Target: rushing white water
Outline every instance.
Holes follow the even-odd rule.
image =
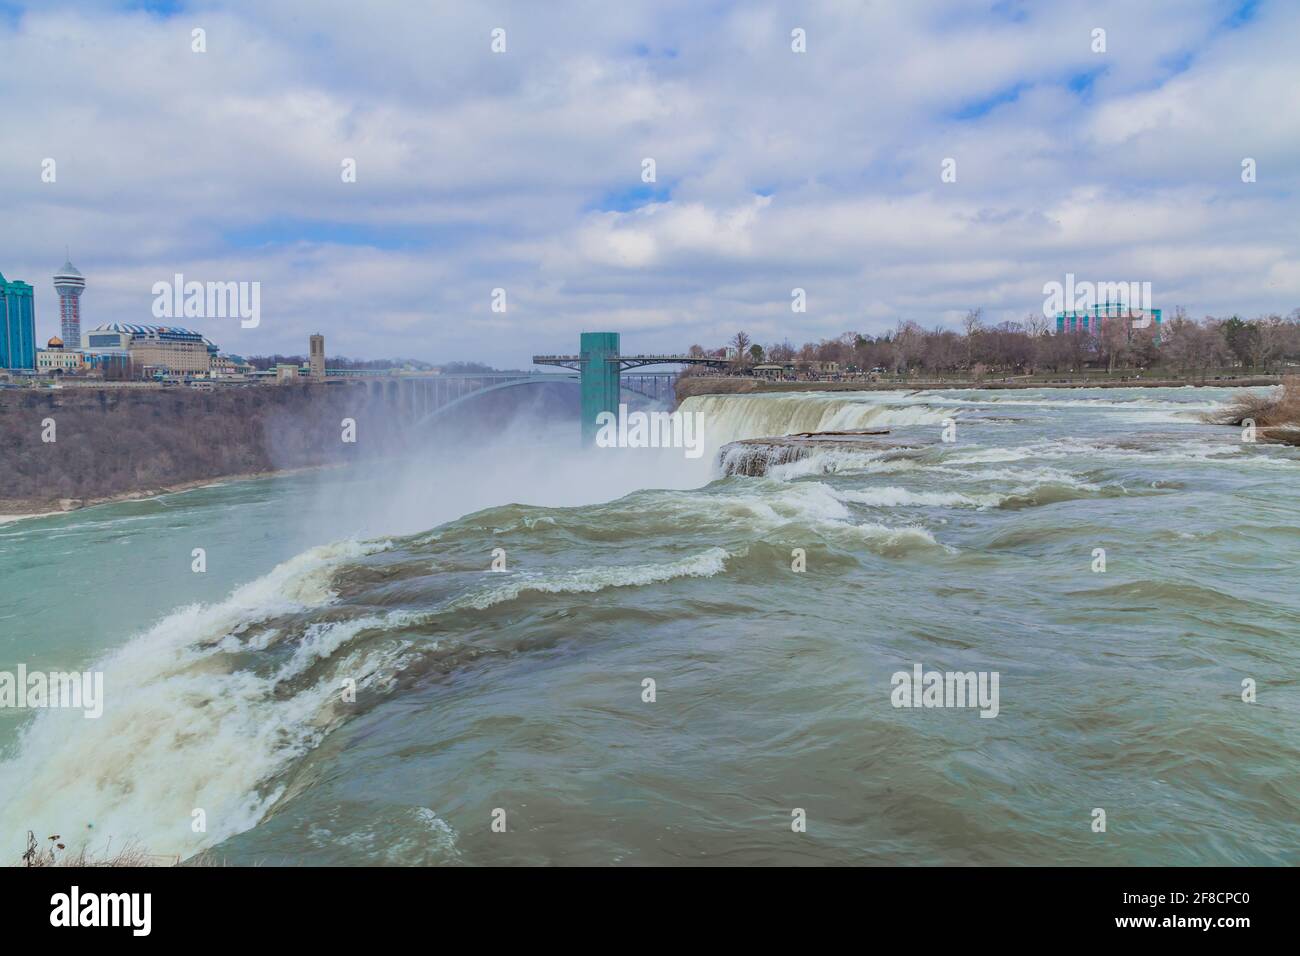
[[[99,719],[85,719],[79,710],[48,709],[38,712],[23,736],[17,757],[0,767],[0,832],[11,855],[28,827],[60,833],[66,843],[104,850],[107,838],[129,834],[154,853],[186,855],[254,825],[279,794],[259,792],[258,785],[314,746],[327,728],[318,721],[334,688],[325,680],[287,697],[275,693],[284,673],[265,676],[229,665],[230,636],[255,622],[321,607],[332,600],[331,575],[342,564],[387,547],[388,543],[344,542],[307,551],[235,591],[222,603],[181,607],[95,665],[104,675],[105,693],[111,702]],[[192,829],[195,809],[205,812],[207,832]]]
[[[715,453],[723,444],[746,438],[779,436],[807,432],[856,430],[941,423],[955,414],[951,407],[933,407],[924,401],[906,398],[902,393],[890,392],[866,393],[766,393],[736,396],[709,395],[688,397],[681,405],[681,412],[703,414],[705,439]]]

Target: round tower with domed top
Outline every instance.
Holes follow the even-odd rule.
[[[59,296],[60,306],[61,337],[66,348],[77,349],[81,347],[81,330],[79,300],[86,284],[83,275],[71,262],[69,258],[61,269],[54,277],[54,286]]]

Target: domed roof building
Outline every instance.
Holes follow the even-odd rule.
[[[53,375],[74,374],[84,371],[84,362],[82,353],[78,350],[66,347],[63,339],[57,335],[50,337],[45,347],[37,350],[35,354],[35,368],[38,373]]]

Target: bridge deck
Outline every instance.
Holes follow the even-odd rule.
[[[712,357],[703,357],[684,355],[659,354],[655,355],[627,355],[609,356],[604,360],[610,364],[619,364],[620,370],[658,364],[708,365],[718,367],[729,365],[731,360]],[[583,362],[582,355],[533,355],[533,364],[558,366],[580,370]]]

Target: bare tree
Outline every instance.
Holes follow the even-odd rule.
[[[1248,321],[1237,318],[1192,320],[1180,306],[1162,326],[1137,329],[1119,319],[1091,329],[1065,327],[1058,333],[1041,313],[988,327],[978,309],[968,312],[960,331],[940,326],[926,332],[916,321],[900,320],[894,330],[877,338],[852,332],[802,345],[797,351],[788,340],[762,349],[742,331],[728,341],[728,348],[709,351],[693,345],[690,352],[729,358],[737,369],[763,359],[806,366],[816,362],[836,362],[845,367],[921,370],[939,375],[982,365],[988,374],[1018,373],[1039,368],[1060,372],[1103,363],[1108,370],[1165,366],[1187,376],[1230,361],[1235,353],[1244,364],[1260,367],[1300,360],[1300,308],[1283,318],[1275,313]]]
[[[734,349],[735,355],[735,362],[737,366],[743,367],[746,363],[748,359],[748,352],[751,342],[749,336],[742,331],[738,331],[728,344],[731,349]]]
[[[974,352],[977,337],[982,330],[982,309],[976,308],[968,311],[962,322],[962,326],[966,336],[967,368],[971,368],[974,362]]]
[[[787,339],[779,344],[769,346],[766,351],[767,356],[769,361],[783,364],[792,362],[795,356],[795,351],[791,343]]]
[[[1040,312],[1036,312],[1028,314],[1023,323],[1026,334],[1032,338],[1038,338],[1049,333],[1050,327],[1050,323],[1047,317]]]
[[[895,366],[899,371],[906,371],[919,360],[923,352],[925,335],[924,330],[915,322],[911,320],[904,321],[900,320],[893,338]]]

